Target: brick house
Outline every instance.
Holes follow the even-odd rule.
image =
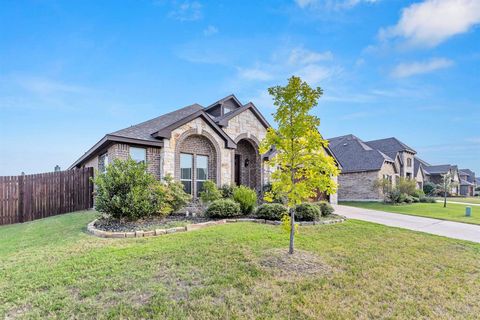
[[[329,139],[330,144],[329,146],[342,168],[342,171],[338,178],[339,189],[338,190],[338,201],[379,201],[384,199],[383,191],[374,185],[378,180],[385,179],[390,180],[393,187],[396,182],[395,178],[399,173],[399,169],[394,159],[382,152],[373,148],[354,135],[350,135],[342,136]]]
[[[403,178],[416,180],[417,184],[417,188],[423,187],[423,175],[415,171],[414,160],[416,154],[415,150],[399,140],[394,137],[364,142],[368,145],[374,149],[378,150],[385,154],[395,161],[396,166],[399,170],[397,177],[403,177]]]
[[[460,169],[459,171],[460,185],[460,189],[459,191],[460,195],[465,196],[475,196],[476,180],[475,173],[469,169]]]
[[[435,184],[442,185],[445,174],[450,174],[452,177],[452,187],[448,194],[455,196],[459,194],[460,190],[460,179],[458,167],[454,165],[447,164],[445,165],[432,165],[424,167],[426,174],[427,181]]]
[[[69,167],[93,167],[103,173],[107,164],[115,159],[125,159],[129,158],[147,163],[147,170],[159,179],[167,175],[171,175],[182,183],[186,191],[196,197],[201,190],[205,180],[212,180],[219,186],[226,184],[244,185],[261,192],[264,184],[268,183],[271,169],[263,163],[275,154],[271,152],[264,155],[259,154],[259,145],[270,125],[253,103],[242,104],[234,95],[230,95],[206,107],[196,104],[191,105],[141,123],[106,135]],[[330,195],[330,200],[336,203],[336,195]]]

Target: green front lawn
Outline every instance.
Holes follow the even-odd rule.
[[[342,202],[339,204],[375,210],[413,215],[433,218],[461,222],[476,224],[480,224],[480,207],[472,206],[472,213],[471,217],[465,217],[465,211],[466,205],[447,203],[447,208],[443,208],[443,203],[419,203],[395,205],[378,202]]]
[[[0,318],[109,318],[208,319],[212,318],[313,319],[432,318],[476,318],[480,311],[480,245],[421,233],[353,220],[334,225],[301,227],[296,243],[299,260],[284,266],[298,271],[284,272],[271,257],[285,252],[288,245],[288,235],[277,226],[248,223],[227,224],[190,232],[143,239],[100,239],[84,233],[86,224],[94,218],[95,212],[62,215],[26,224],[0,227]],[[307,265],[313,259],[316,263],[305,269],[295,268]],[[309,273],[312,267],[318,272]]]
[[[460,197],[449,197],[447,198],[447,202],[449,201],[466,203],[479,204],[480,204],[480,197],[468,197],[464,198]],[[441,198],[436,198],[437,201],[442,201],[445,199]]]

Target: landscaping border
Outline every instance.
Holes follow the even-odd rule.
[[[211,226],[229,223],[244,222],[249,222],[274,225],[280,225],[281,221],[275,221],[262,219],[246,218],[240,218],[238,219],[225,219],[214,221],[210,221],[188,225],[184,227],[176,227],[165,229],[158,229],[147,231],[116,232],[111,232],[97,229],[94,225],[97,219],[91,222],[87,225],[87,232],[97,237],[104,238],[132,238],[153,237],[167,234],[190,231],[196,230]],[[299,222],[297,223],[301,226],[321,225],[340,223],[345,221],[346,217],[339,218],[325,221]]]

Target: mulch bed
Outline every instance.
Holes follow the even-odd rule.
[[[223,219],[216,219],[199,216],[193,217],[191,216],[187,217],[184,215],[171,215],[164,218],[154,217],[147,218],[135,221],[129,221],[110,218],[106,217],[102,217],[95,221],[94,227],[99,230],[110,232],[123,232],[146,231],[176,227],[182,227],[191,224],[195,224],[210,221],[221,220]],[[330,221],[343,218],[344,217],[333,214],[327,217],[321,217],[315,224],[320,224],[327,223]],[[308,221],[296,221],[296,223],[300,223],[300,225],[309,225],[315,223]],[[246,219],[254,218],[251,216],[232,217],[235,219],[248,218]],[[276,221],[275,224],[279,224],[281,223]]]
[[[105,231],[114,232],[129,232],[143,230],[147,231],[162,228],[166,228],[175,227],[204,222],[213,220],[203,217],[189,217],[176,215],[172,215],[165,218],[152,217],[147,219],[143,219],[135,221],[127,221],[103,217],[98,219],[95,223],[95,228]]]

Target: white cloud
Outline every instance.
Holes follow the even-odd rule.
[[[425,47],[433,47],[455,35],[464,33],[468,31],[474,26],[480,23],[480,0],[426,0],[422,2],[413,4],[403,10],[402,15],[399,21],[396,25],[380,31],[380,38],[384,39],[400,37],[407,40],[410,45]]]
[[[269,72],[262,70],[259,68],[254,68],[244,69],[240,68],[239,71],[239,76],[244,79],[249,80],[259,80],[264,81],[271,80],[273,77]]]
[[[476,137],[471,137],[466,139],[467,142],[475,144],[480,144],[480,136]]]
[[[185,1],[179,4],[175,4],[175,8],[171,11],[170,10],[169,16],[177,20],[182,21],[193,21],[201,19],[203,17],[202,10],[202,6],[200,2],[194,1]]]
[[[370,4],[379,2],[381,0],[295,0],[295,2],[299,7],[303,9],[308,7],[312,7],[323,8],[333,10],[350,9],[360,4],[365,3],[370,3]]]
[[[64,93],[84,93],[90,90],[84,86],[73,85],[44,78],[36,77],[15,77],[16,82],[22,87],[27,90],[33,93],[44,96],[48,95]]]
[[[327,64],[321,62],[333,59],[333,55],[330,51],[322,52],[311,51],[300,47],[275,53],[270,61],[258,62],[252,67],[248,67],[238,68],[238,78],[243,79],[261,81],[282,81],[293,75],[299,76],[311,85],[318,85],[323,81],[333,77],[341,72],[341,68],[331,62]]]
[[[453,61],[443,58],[435,58],[428,61],[420,62],[402,63],[398,65],[393,69],[391,74],[393,77],[402,78],[409,77],[415,75],[428,73],[432,72],[436,70],[447,68],[453,65]]]
[[[316,52],[304,49],[300,47],[301,48],[294,48],[291,52],[288,60],[290,64],[308,64],[326,60],[333,60],[333,55],[330,51],[320,52]]]
[[[336,70],[328,67],[314,64],[310,64],[299,70],[295,73],[299,76],[305,81],[309,83],[310,85],[314,85],[318,84],[322,81],[327,79],[333,76],[336,72]]]
[[[218,33],[218,28],[214,27],[216,26],[210,25],[208,27],[203,30],[203,34],[206,36],[210,36],[215,34]]]

